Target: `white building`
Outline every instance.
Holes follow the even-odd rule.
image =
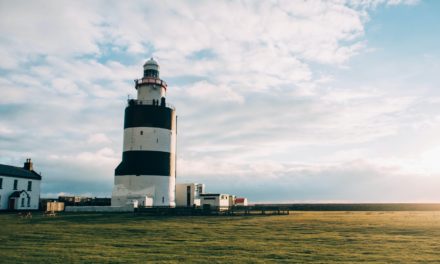
[[[130,99],[125,110],[123,146],[122,161],[115,170],[115,178],[112,196],[111,205],[119,207],[129,204],[140,206],[162,206],[175,207],[176,143],[176,112],[173,106],[169,105],[166,100],[167,83],[159,78],[159,66],[155,60],[151,59],[144,64],[144,73],[142,78],[134,81],[137,92],[137,99]]]
[[[39,208],[40,190],[41,175],[37,173],[33,170],[33,164],[30,159],[27,159],[23,167],[18,167],[0,164],[0,210],[36,210]]]
[[[229,207],[231,207],[235,205],[236,197],[236,195],[229,195]]]
[[[192,183],[183,183],[179,184],[176,184],[176,206],[187,206],[185,207],[200,206],[201,204],[200,195],[205,193],[205,186],[204,184]]]
[[[204,208],[208,207],[212,209],[222,210],[226,210],[229,208],[230,204],[230,195],[226,194],[200,194],[201,202],[201,206]]]

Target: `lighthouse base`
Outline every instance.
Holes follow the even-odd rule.
[[[115,183],[112,194],[111,205],[114,206],[125,206],[131,204],[135,206],[164,206],[175,207],[175,178],[171,176],[164,176],[142,175],[137,176],[133,175],[115,176]]]

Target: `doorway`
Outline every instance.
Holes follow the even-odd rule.
[[[13,210],[17,209],[15,207],[15,200],[16,202],[15,198],[10,198],[8,202],[8,208],[9,210]]]
[[[191,205],[191,186],[187,186],[187,207],[190,207]]]

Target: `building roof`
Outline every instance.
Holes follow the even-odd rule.
[[[154,70],[158,71],[159,70],[159,66],[157,62],[152,58],[151,57],[148,61],[147,60],[143,66],[144,70]]]
[[[26,191],[22,190],[20,191],[15,191],[8,197],[11,198],[15,198],[20,197],[23,192],[29,196]]]
[[[157,61],[156,61],[151,57],[149,60],[144,63],[144,67],[146,65],[158,65]]]
[[[40,180],[42,179],[41,175],[37,173],[33,170],[27,170],[21,167],[17,167],[13,166],[0,164],[0,176],[14,177],[21,178]]]

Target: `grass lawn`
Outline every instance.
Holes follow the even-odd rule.
[[[33,219],[19,219],[16,214],[0,214],[0,263],[149,263],[153,262],[168,263],[186,262],[191,263],[299,263],[307,262],[324,263],[355,263],[364,262],[387,263],[440,263],[440,212],[293,212],[287,216],[231,216],[163,217],[137,216],[130,214],[62,214],[55,217],[44,217],[39,213],[34,213]]]

